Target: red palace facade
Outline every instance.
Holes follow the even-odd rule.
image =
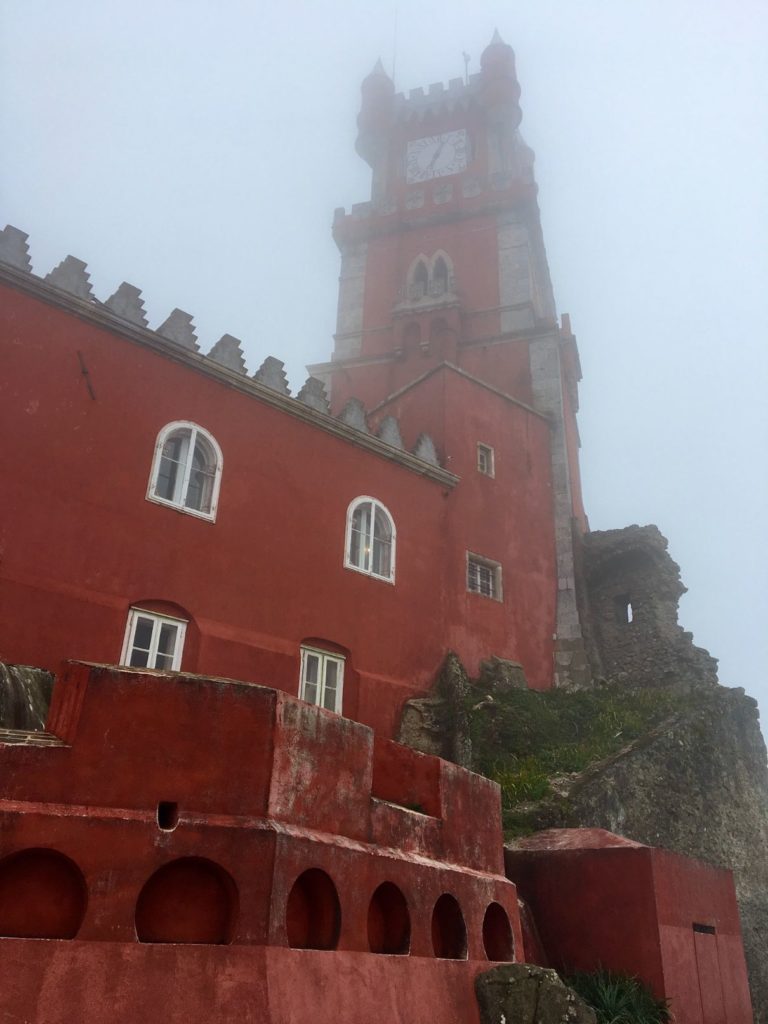
[[[541,233],[531,153],[519,135],[519,92],[512,50],[495,35],[475,76],[399,96],[379,63],[363,84],[357,149],[372,168],[372,200],[335,214],[333,229],[342,260],[335,350],[294,397],[274,357],[249,374],[237,339],[225,334],[207,354],[200,353],[190,315],[176,308],[155,330],[148,326],[139,290],[126,282],[104,303],[93,295],[85,264],[70,255],[43,278],[32,274],[25,233],[9,226],[0,235],[0,427],[4,493],[0,518],[0,662],[46,668],[57,676],[44,732],[1,731],[0,1008],[10,1017],[48,1024],[201,1020],[392,1024],[479,1021],[471,981],[493,961],[527,960],[563,966],[576,945],[609,967],[615,938],[588,931],[600,875],[568,892],[571,914],[559,933],[554,890],[598,854],[611,862],[611,900],[635,891],[640,875],[649,907],[656,891],[649,848],[613,851],[530,852],[504,867],[498,788],[485,778],[394,743],[404,702],[429,692],[448,651],[455,651],[472,675],[491,655],[520,663],[533,689],[581,681],[588,675],[576,598],[573,539],[587,528],[579,484],[577,413],[578,352],[566,317],[557,320]],[[702,901],[700,887],[668,884],[655,916],[646,914],[636,967],[661,996],[680,992],[680,1024],[747,1024],[751,1020],[732,881],[722,872],[706,876],[712,899]],[[710,949],[716,926],[723,934],[719,999],[699,997],[696,949]],[[531,889],[552,953],[520,919],[516,882]],[[686,875],[679,857],[664,876]]]

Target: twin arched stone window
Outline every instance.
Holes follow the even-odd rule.
[[[409,302],[419,302],[427,298],[434,300],[453,293],[454,289],[453,268],[449,256],[440,249],[430,257],[422,254],[415,259],[409,270],[407,282],[407,297]]]

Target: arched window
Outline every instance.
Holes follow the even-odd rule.
[[[432,295],[439,296],[445,294],[448,290],[448,285],[449,279],[448,268],[445,260],[442,256],[438,256],[434,264],[432,279]]]
[[[429,276],[427,266],[425,262],[420,260],[415,267],[412,278],[411,298],[416,299],[421,299],[428,293],[429,283]]]
[[[167,424],[158,435],[147,498],[211,520],[215,519],[222,464],[222,454],[218,444],[210,434],[194,423],[181,421]]]
[[[396,532],[394,522],[388,510],[374,498],[364,496],[357,498],[350,504],[347,515],[347,528],[345,552],[345,566],[393,583],[395,579],[395,554]]]

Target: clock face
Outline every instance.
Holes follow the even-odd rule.
[[[408,183],[416,183],[459,173],[466,168],[468,160],[468,142],[466,130],[461,129],[408,142],[406,158],[406,175]]]

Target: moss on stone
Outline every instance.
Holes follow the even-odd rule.
[[[559,780],[565,781],[647,734],[664,720],[690,703],[691,698],[673,690],[663,689],[628,690],[613,684],[589,691],[556,690],[543,693],[530,690],[497,691],[491,700],[477,701],[477,689],[468,708],[474,768],[501,785],[504,826],[508,836],[519,836],[543,827],[568,823],[568,800],[560,791]]]

